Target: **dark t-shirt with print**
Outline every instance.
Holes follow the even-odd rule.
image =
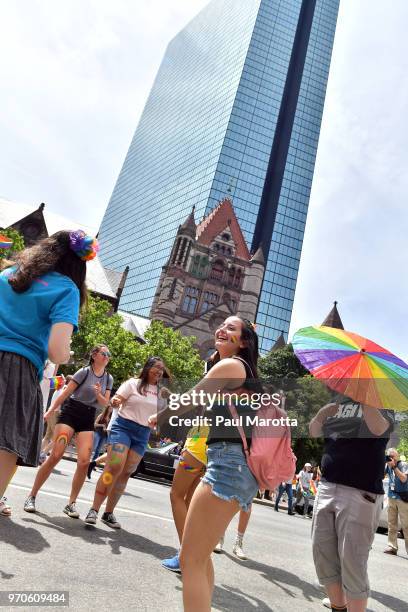
[[[346,402],[339,405],[339,409],[336,415],[327,419],[323,426],[324,450],[322,461],[322,477],[330,482],[345,485],[377,494],[384,494],[382,483],[384,472],[385,451],[394,423],[394,411],[380,410],[381,414],[389,421],[389,427],[381,436],[377,436],[370,432],[364,420],[361,405],[357,403]]]

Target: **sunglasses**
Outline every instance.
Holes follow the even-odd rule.
[[[108,351],[99,351],[99,354],[103,355],[102,356],[110,358],[111,357],[111,353]]]

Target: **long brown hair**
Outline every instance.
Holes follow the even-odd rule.
[[[148,358],[143,367],[138,377],[140,381],[138,385],[138,392],[143,395],[147,395],[148,381],[148,375],[151,368],[159,361],[163,363],[164,369],[163,373],[163,377],[171,381],[171,376],[170,372],[167,368],[163,359],[160,357],[153,356]]]
[[[47,238],[42,240],[33,246],[29,247],[18,253],[10,260],[2,262],[2,268],[17,265],[16,271],[8,278],[8,282],[16,293],[22,293],[28,290],[35,279],[49,272],[55,271],[70,278],[79,289],[81,307],[86,303],[87,293],[85,282],[86,274],[86,262],[76,255],[70,247],[70,231],[60,231]]]

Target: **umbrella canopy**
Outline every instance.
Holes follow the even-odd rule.
[[[311,326],[300,330],[294,335],[293,342],[294,351],[304,367],[308,369],[312,375],[334,390],[362,404],[378,408],[385,408],[400,411],[408,411],[408,365],[389,351],[375,343],[355,333],[324,326]]]

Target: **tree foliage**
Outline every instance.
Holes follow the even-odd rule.
[[[323,448],[323,438],[310,438],[308,428],[310,422],[320,408],[330,401],[330,391],[321,383],[312,377],[302,365],[294,353],[292,345],[288,345],[269,353],[259,361],[260,376],[266,386],[270,385],[274,389],[284,389],[286,396],[286,410],[289,417],[297,419],[298,426],[292,430],[292,438],[293,448],[298,460],[298,468],[307,461],[319,464],[321,460]]]
[[[402,420],[401,420],[399,425],[400,441],[398,447],[398,452],[408,458],[408,415]]]
[[[7,249],[0,248],[0,259],[6,259],[15,253],[23,250],[25,245],[24,244],[24,239],[22,235],[16,230],[12,228],[8,228],[4,229],[0,228],[0,234],[7,237],[14,242],[11,248]]]
[[[89,296],[88,304],[82,313],[80,320],[78,333],[74,334],[72,344],[74,355],[72,363],[62,368],[65,373],[71,373],[88,363],[89,353],[93,346],[102,343],[107,345],[112,355],[108,368],[114,379],[115,389],[125,380],[137,374],[148,357],[153,356],[160,356],[164,361],[174,377],[195,383],[203,371],[203,363],[193,345],[195,339],[183,337],[180,333],[164,326],[161,322],[153,322],[145,336],[146,344],[139,343],[133,334],[122,327],[123,319],[119,314],[112,314],[112,307],[110,303],[97,297]]]

